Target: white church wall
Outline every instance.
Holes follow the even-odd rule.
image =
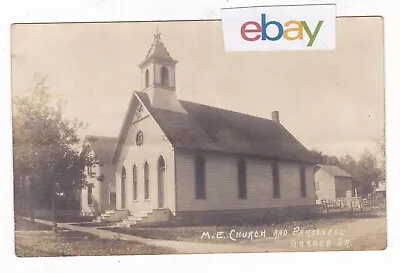
[[[161,155],[163,157],[166,165],[165,170],[164,201],[164,207],[169,209],[175,212],[175,193],[174,164],[172,147],[162,131],[152,117],[144,110],[142,114],[142,119],[132,124],[127,135],[123,149],[121,153],[122,156],[117,165],[116,183],[117,199],[117,208],[121,210],[121,175],[122,165],[126,170],[125,208],[129,209],[132,212],[136,212],[150,210],[158,208],[158,161]],[[149,188],[150,196],[147,201],[144,197],[145,186],[144,175],[144,165],[146,161],[149,165]],[[137,200],[133,200],[133,166],[136,165],[137,171]],[[140,146],[136,145],[136,136],[139,131],[143,131],[143,144]]]
[[[306,166],[306,186],[307,194],[305,198],[301,197],[299,163],[283,162],[279,162],[280,170],[280,198],[273,198],[272,173],[271,161],[251,158],[243,158],[247,164],[247,198],[243,199],[238,199],[237,164],[239,158],[235,156],[224,155],[220,154],[205,154],[206,166],[206,199],[195,199],[195,176],[194,155],[189,152],[175,152],[176,162],[177,211],[204,211],[221,210],[252,209],[308,205],[315,205],[315,194],[313,170],[313,165]]]
[[[103,213],[106,210],[115,208],[115,203],[114,205],[110,203],[110,184],[115,184],[115,174],[116,170],[115,165],[105,164],[101,167],[101,173],[104,174],[104,180],[98,184],[102,185],[101,186],[101,191],[100,208]]]

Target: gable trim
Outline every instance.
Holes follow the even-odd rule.
[[[128,122],[129,120],[133,118],[134,112],[132,111],[134,102],[135,100],[135,95],[132,95],[130,101],[128,108],[126,112],[118,138],[117,143],[114,150],[111,161],[111,164],[116,164],[119,158],[123,143],[125,142],[125,140],[129,126],[130,122]]]
[[[137,95],[135,90],[134,93],[131,98],[129,106],[124,118],[124,120],[121,128],[116,146],[114,150],[111,162],[111,164],[116,164],[119,158],[122,148],[123,145],[126,140],[126,137],[128,133],[131,124],[132,124],[131,120],[133,119],[134,115],[134,111],[133,111],[135,99],[146,109],[149,114],[145,117],[138,121],[140,121],[150,116],[155,122],[159,128],[164,134],[164,135],[169,143],[173,146],[171,141],[163,129],[154,117],[151,112],[141,100]]]

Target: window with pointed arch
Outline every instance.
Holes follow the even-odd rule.
[[[146,162],[145,161],[144,168],[144,198],[145,200],[149,200],[150,198],[150,190],[149,171],[149,164]]]
[[[126,178],[127,176],[125,167],[123,165],[121,172],[121,207],[124,208],[125,208],[126,202]]]
[[[273,162],[272,164],[272,168],[273,186],[273,198],[280,198],[281,193],[280,192],[280,184],[279,167],[278,162]]]
[[[133,189],[133,200],[136,201],[137,201],[137,196],[138,198],[137,191],[137,169],[136,165],[134,165],[132,171]]]
[[[87,197],[88,205],[91,206],[93,205],[93,185],[89,185],[87,189],[87,195],[88,195]]]
[[[203,157],[199,156],[197,156],[195,160],[195,198],[198,199],[206,199],[206,186],[205,171],[206,173],[205,166],[205,161]]]
[[[167,86],[169,86],[169,72],[167,68],[168,67],[163,66],[161,69],[161,84]]]
[[[241,158],[238,162],[238,168],[237,166],[238,174],[238,197],[239,199],[243,199],[247,198],[247,187],[246,166],[246,162],[242,159]]]
[[[150,70],[146,69],[145,74],[145,87],[148,87],[149,85],[149,71]]]

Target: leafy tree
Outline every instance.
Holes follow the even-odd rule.
[[[355,174],[354,173],[357,167],[357,161],[351,156],[347,154],[345,157],[339,159],[339,163],[340,167],[341,167],[347,172],[351,174]]]
[[[366,150],[361,156],[357,163],[357,167],[355,171],[354,175],[360,182],[361,192],[364,194],[372,192],[372,182],[378,182],[381,175],[381,170],[378,161],[374,155],[370,151]]]
[[[87,182],[84,172],[85,165],[89,164],[91,159],[79,151],[79,145],[80,141],[77,135],[78,130],[82,129],[83,123],[76,120],[71,121],[64,118],[61,101],[54,106],[54,102],[47,90],[44,79],[40,79],[36,84],[34,89],[22,96],[16,96],[13,100],[13,137],[15,210],[22,210],[27,209],[33,220],[33,208],[47,208],[51,206],[52,196],[56,193],[60,196],[72,198],[77,195],[77,190],[85,186]]]
[[[322,153],[321,151],[315,149],[310,152],[313,153],[317,162],[317,163],[321,164],[330,165],[340,165],[339,159],[335,156],[329,156]]]

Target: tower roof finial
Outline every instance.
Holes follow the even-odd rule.
[[[156,34],[155,32],[154,37],[155,41],[160,41],[161,37],[161,33],[159,32],[158,25],[156,28]]]
[[[162,60],[175,64],[178,62],[172,58],[169,53],[165,46],[161,40],[161,33],[159,32],[158,25],[156,28],[156,32],[154,35],[154,40],[148,52],[144,61],[138,66],[141,67],[141,68],[151,60],[154,59]]]

